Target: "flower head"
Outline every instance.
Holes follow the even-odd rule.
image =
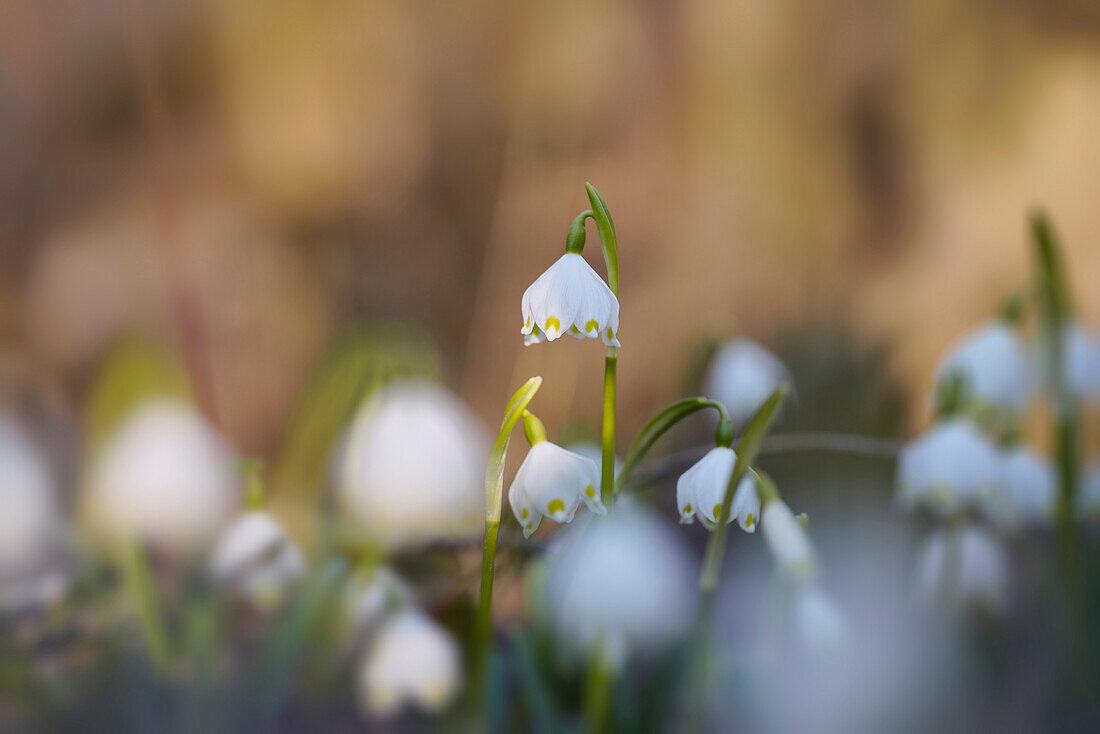
[[[986,531],[972,525],[958,530],[938,531],[927,540],[917,560],[917,582],[921,594],[927,598],[943,598],[994,610],[998,609],[1004,604],[1008,582],[1008,562],[1006,550],[1000,542]]]
[[[273,517],[264,511],[251,511],[244,514],[226,530],[215,549],[211,563],[211,572],[216,581],[232,590],[235,595],[264,612],[279,605],[288,591],[305,574],[305,565],[301,552]]]
[[[457,644],[450,634],[421,612],[410,609],[396,613],[386,621],[376,634],[359,669],[358,686],[361,706],[366,714],[388,718],[397,713],[408,703],[428,713],[438,713],[454,700],[462,681],[460,653]]]
[[[526,346],[546,340],[552,341],[568,332],[578,339],[599,337],[608,346],[620,346],[618,339],[619,303],[613,292],[580,254],[566,253],[540,276],[524,293],[522,299],[523,333]]]
[[[986,325],[966,337],[951,349],[937,370],[937,381],[955,374],[962,378],[963,399],[1018,413],[1025,409],[1032,393],[1032,372],[1027,353],[1016,330],[1009,323],[998,321]]]
[[[1013,529],[1025,523],[1043,523],[1049,521],[1053,513],[1057,491],[1056,475],[1053,467],[1049,461],[1025,446],[1017,446],[1000,452],[1000,478],[994,490],[983,504],[986,514],[995,522],[1007,529]]]
[[[481,423],[456,397],[440,387],[420,382],[393,383],[361,407],[348,431],[338,466],[338,497],[360,532],[392,548],[438,540],[475,536],[483,521],[484,497],[481,485],[489,443]]]
[[[718,523],[722,505],[736,461],[736,453],[729,447],[715,447],[681,476],[677,483],[677,503],[682,524],[691,524],[696,516],[709,530],[714,530]],[[760,500],[756,490],[756,479],[750,471],[741,479],[732,498],[728,523],[736,518],[741,528],[747,532],[753,533],[760,516]]]
[[[1090,401],[1100,401],[1100,334],[1077,323],[1070,325],[1065,334],[1065,367],[1067,383],[1072,394]]]
[[[370,569],[365,573],[357,573],[349,582],[343,593],[343,609],[350,632],[353,637],[374,629],[389,614],[403,608],[412,606],[416,600],[413,588],[390,568],[384,566],[374,569]]]
[[[642,653],[655,652],[684,635],[692,619],[695,600],[696,563],[678,535],[642,506],[625,496],[618,498],[613,512],[592,527],[578,523],[556,536],[546,557],[545,573],[541,578],[545,610],[567,656],[579,658],[599,649],[614,663],[620,663],[632,652]]]
[[[135,539],[173,556],[185,555],[207,548],[216,538],[240,503],[239,478],[234,466],[232,453],[222,438],[193,407],[184,403],[164,400],[148,403],[136,409],[107,441],[94,460],[87,492],[87,500],[92,522],[109,539]]]
[[[805,580],[813,575],[815,563],[813,551],[808,537],[802,525],[784,501],[776,499],[767,503],[762,510],[761,525],[765,539],[778,565],[780,573],[789,578],[797,580]]]
[[[602,514],[607,513],[600,496],[600,470],[592,460],[543,439],[532,446],[516,474],[509,490],[509,502],[516,518],[523,529],[525,537],[529,537],[539,526],[543,515],[560,523],[570,523],[582,500],[591,512]]]
[[[740,426],[746,423],[756,411],[779,385],[792,382],[788,370],[773,354],[751,339],[740,338],[728,341],[718,349],[710,366],[705,383],[705,393],[725,405],[735,426]]]
[[[939,423],[903,448],[898,463],[899,500],[907,507],[922,505],[945,515],[951,514],[965,506],[978,504],[990,496],[1000,479],[1000,465],[996,448],[971,421],[963,418],[953,418]]]

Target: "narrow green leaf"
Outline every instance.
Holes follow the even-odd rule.
[[[504,463],[512,431],[542,384],[542,378],[537,376],[531,378],[513,394],[507,404],[502,420],[501,427],[491,452],[486,471],[486,521],[499,523],[501,511]]]
[[[171,660],[171,647],[162,611],[156,597],[155,584],[144,553],[137,542],[129,541],[120,544],[118,551],[125,587],[138,618],[140,628],[154,668],[161,675],[167,674]]]
[[[613,293],[618,297],[619,291],[619,275],[617,245],[617,237],[614,224],[609,211],[602,197],[594,186],[586,181],[585,186],[592,209],[593,217],[596,222],[600,236],[602,248],[608,273],[608,284]]]

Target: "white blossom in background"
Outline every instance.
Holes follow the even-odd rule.
[[[1002,542],[988,532],[973,524],[962,528],[936,531],[925,543],[919,554],[917,562],[917,584],[921,595],[927,599],[945,599],[996,611],[1002,608],[1007,596],[1008,576],[1008,556]]]
[[[704,391],[707,396],[718,401],[726,407],[735,426],[742,427],[780,384],[791,384],[791,376],[786,367],[770,352],[753,340],[741,338],[728,341],[718,349],[711,363],[705,382]]]
[[[1057,478],[1054,468],[1048,460],[1027,447],[1021,445],[1000,451],[1000,478],[995,490],[983,504],[984,511],[991,520],[1003,528],[1011,530],[1023,525],[1049,522],[1053,514],[1057,493]]]
[[[717,526],[721,508],[736,461],[736,453],[728,447],[715,447],[683,474],[677,481],[677,502],[681,524],[691,524],[696,516],[707,529],[714,530]],[[757,493],[755,476],[750,470],[740,481],[732,498],[728,523],[736,519],[743,531],[753,533],[760,517],[760,500]]]
[[[537,530],[544,515],[559,523],[571,523],[582,500],[591,512],[602,515],[607,512],[600,499],[600,469],[592,460],[544,440],[533,445],[518,470],[509,489],[508,498],[514,514],[527,538]]]
[[[1065,336],[1066,379],[1070,390],[1073,394],[1092,402],[1100,402],[1100,334],[1077,323],[1070,326]]]
[[[289,591],[304,575],[306,568],[301,552],[279,523],[266,512],[255,510],[240,516],[225,532],[215,548],[210,567],[212,575],[219,584],[231,590],[233,594],[263,611],[274,609],[283,601]]]
[[[391,569],[383,566],[364,574],[358,574],[352,578],[343,593],[343,609],[352,635],[368,632],[376,627],[389,613],[415,605],[415,594],[413,588],[403,579]]]
[[[590,519],[596,526],[578,523],[556,535],[547,556],[539,611],[546,611],[564,654],[578,660],[598,650],[613,665],[622,664],[631,653],[645,654],[658,651],[684,636],[693,618],[698,572],[697,563],[676,533],[625,495],[617,500],[614,510],[605,519]]]
[[[595,463],[598,468],[602,467],[602,448],[597,444],[590,442],[577,442],[566,447],[569,451],[589,459]],[[614,470],[616,479],[622,467],[622,460],[616,456],[614,460]]]
[[[62,558],[62,521],[57,509],[56,487],[46,457],[26,435],[15,419],[0,414],[0,547],[0,610],[19,610],[46,604],[58,598],[67,587],[69,575]]]
[[[762,510],[761,525],[764,537],[777,563],[779,571],[785,578],[797,581],[805,581],[813,577],[815,566],[815,556],[806,531],[785,502],[778,498],[767,503]]]
[[[804,584],[795,593],[791,612],[793,625],[799,641],[803,648],[812,653],[823,654],[838,652],[848,646],[849,632],[847,620],[833,599],[827,595],[815,584]]]
[[[365,715],[384,718],[395,715],[408,705],[429,713],[439,713],[455,699],[462,685],[462,662],[458,645],[449,633],[421,612],[406,609],[391,616],[382,625],[371,642],[358,671],[357,688],[360,705]]]
[[[437,540],[473,537],[481,530],[484,519],[484,470],[489,451],[488,439],[482,424],[458,398],[439,386],[422,382],[404,382],[391,385],[364,403],[351,422],[337,465],[337,489],[339,501],[357,530],[371,539],[390,547],[403,547]]]
[[[522,296],[523,335],[526,346],[546,340],[553,341],[567,332],[578,339],[588,338],[601,338],[606,345],[618,347],[619,303],[613,292],[580,254],[566,253],[529,286]]]
[[[963,381],[965,399],[1017,413],[1026,409],[1032,395],[1033,377],[1028,353],[1016,329],[1006,322],[996,321],[985,325],[963,339],[950,350],[937,370],[937,383],[953,374],[959,374]]]
[[[900,503],[907,508],[923,506],[945,515],[949,515],[967,506],[975,506],[989,499],[1001,478],[1001,464],[996,447],[973,423],[964,418],[953,418],[938,423],[903,448],[898,460],[897,479]]]
[[[1100,462],[1096,462],[1084,471],[1079,483],[1078,491],[1076,497],[1076,513],[1086,518],[1093,518],[1100,517]]]
[[[210,547],[240,504],[240,483],[230,448],[214,428],[190,404],[169,400],[154,400],[135,408],[94,457],[86,490],[86,504],[93,527],[109,541],[134,539],[172,556],[187,556]]]

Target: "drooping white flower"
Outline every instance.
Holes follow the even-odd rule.
[[[804,580],[812,577],[815,567],[815,560],[812,547],[804,528],[784,501],[776,499],[767,503],[762,510],[761,525],[765,539],[777,563],[779,572],[789,579]]]
[[[546,611],[565,655],[577,660],[599,649],[613,664],[623,662],[631,652],[645,654],[658,651],[684,636],[692,620],[696,593],[697,565],[681,538],[652,514],[627,497],[619,497],[612,513],[596,522],[595,528],[579,522],[556,536],[546,557],[541,607]]]
[[[710,366],[705,383],[705,394],[725,405],[735,426],[743,426],[779,385],[792,382],[789,371],[773,354],[754,341],[746,338],[738,338],[726,342],[717,351]]]
[[[526,538],[537,530],[544,515],[559,523],[571,522],[582,500],[591,512],[601,515],[607,513],[600,496],[600,470],[592,460],[543,439],[532,446],[517,472],[509,489],[509,502]]]
[[[211,573],[218,583],[230,589],[238,597],[264,611],[273,609],[281,603],[289,590],[305,574],[305,562],[299,549],[277,521],[268,513],[261,511],[250,511],[241,516],[226,530],[216,547],[211,562]]]
[[[619,303],[613,292],[580,254],[566,253],[540,276],[524,293],[522,299],[523,333],[526,346],[546,340],[552,341],[568,332],[578,339],[599,338],[609,346],[620,346],[618,339]]]
[[[792,621],[800,642],[805,649],[813,653],[832,653],[837,652],[846,646],[849,635],[848,625],[844,615],[835,602],[814,584],[804,584],[799,587],[793,600]]]
[[[898,462],[899,501],[907,507],[925,506],[946,516],[964,507],[981,503],[993,492],[1000,478],[1000,463],[996,447],[973,423],[964,418],[953,418],[937,424],[902,449]]]
[[[1027,353],[1016,329],[1006,322],[996,321],[985,325],[963,339],[950,350],[937,370],[937,382],[954,374],[961,376],[965,400],[1015,412],[1025,410],[1031,396],[1033,384],[1031,366]]]
[[[1066,379],[1071,393],[1090,401],[1100,401],[1100,334],[1075,322],[1068,329],[1065,336],[1065,363]]]
[[[0,415],[0,519],[0,568],[23,568],[35,561],[51,538],[56,539],[60,521],[57,511],[54,482],[44,455],[26,436],[14,419]]]
[[[928,599],[945,599],[996,610],[1002,607],[1006,597],[1008,581],[1008,562],[1006,549],[994,536],[976,526],[971,525],[960,529],[936,531],[925,543],[917,560],[917,580],[919,592]]]
[[[489,442],[482,424],[456,397],[439,386],[418,382],[403,382],[386,387],[361,407],[349,427],[338,464],[338,498],[359,531],[375,541],[393,548],[440,540],[475,536],[484,521],[483,477]]]
[[[995,489],[983,504],[986,514],[999,525],[1007,529],[1013,529],[1025,523],[1044,523],[1051,519],[1056,501],[1057,489],[1057,478],[1053,467],[1048,460],[1027,447],[1020,445],[1000,452],[1000,477]]]
[[[449,633],[421,612],[409,609],[398,613],[386,620],[371,642],[358,673],[358,691],[360,704],[365,714],[380,717],[388,717],[400,712],[404,706],[411,705],[429,713],[439,713],[454,700],[462,684],[461,658],[458,646]]]
[[[568,445],[567,449],[574,453],[589,459],[595,463],[598,468],[601,468],[601,476],[602,474],[602,448],[597,444],[590,442],[579,442]],[[616,456],[614,460],[614,470],[616,479],[622,466],[622,460]]]
[[[109,540],[137,540],[173,556],[184,556],[209,547],[232,516],[240,501],[240,485],[231,450],[221,437],[192,406],[178,401],[155,400],[138,407],[105,443],[94,460],[87,489],[87,505],[93,525]]]
[[[736,453],[728,447],[714,447],[679,478],[677,484],[677,504],[682,525],[692,523],[696,517],[711,531],[717,527],[722,505],[736,461]],[[740,481],[732,498],[728,522],[738,521],[741,528],[747,532],[753,533],[760,516],[760,503],[754,476],[750,470]]]
[[[350,631],[353,636],[372,630],[390,613],[414,605],[415,595],[413,588],[390,568],[380,567],[365,573],[356,574],[349,582],[343,593],[343,607]]]

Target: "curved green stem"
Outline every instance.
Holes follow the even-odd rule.
[[[592,208],[590,215],[596,222],[600,237],[602,249],[608,274],[608,285],[617,298],[619,294],[619,276],[617,242],[617,237],[613,221],[604,201],[595,187],[590,183],[586,181],[585,186]]]
[[[720,414],[719,424],[716,434],[716,445],[729,447],[732,443],[733,435],[732,423],[727,410],[720,402],[701,397],[694,397],[679,401],[667,407],[651,419],[641,430],[633,442],[615,482],[615,492],[619,491],[625,486],[634,469],[657,440],[674,425],[690,415],[702,409],[713,408]]]
[[[477,683],[482,686],[488,669],[488,656],[491,633],[491,607],[496,545],[501,514],[504,466],[511,433],[541,385],[542,378],[536,376],[528,380],[510,399],[505,408],[500,430],[491,452],[486,471],[486,518],[478,611],[475,621],[474,637],[477,675]]]

